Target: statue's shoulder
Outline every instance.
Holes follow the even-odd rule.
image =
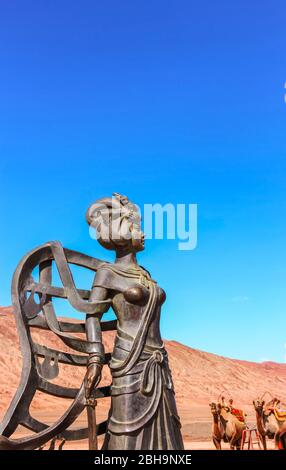
[[[117,285],[116,279],[117,275],[114,269],[113,268],[114,264],[112,263],[107,262],[103,262],[99,264],[94,280],[93,287],[103,287],[109,289],[116,289],[116,283]]]
[[[144,266],[140,265],[140,267],[151,279],[151,274],[149,270],[147,270]]]
[[[130,282],[134,282],[134,276],[130,275],[133,273],[128,269],[124,268],[115,263],[103,262],[98,268],[97,272],[95,276],[93,287],[104,287],[115,291],[122,292],[127,288]]]

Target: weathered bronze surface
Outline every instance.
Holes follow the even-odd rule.
[[[125,197],[115,194],[114,198],[104,198],[93,204],[87,212],[87,222],[97,230],[97,239],[105,248],[115,250],[116,256],[115,263],[107,263],[74,251],[63,248],[59,242],[49,242],[32,251],[21,260],[14,274],[12,285],[12,297],[23,359],[23,367],[20,385],[0,426],[0,449],[35,449],[56,438],[63,440],[76,440],[89,437],[89,449],[97,449],[97,435],[105,434],[103,449],[183,449],[183,444],[168,359],[161,337],[159,327],[161,306],[165,300],[165,293],[151,277],[149,272],[137,264],[136,253],[144,249],[144,236],[141,230],[141,221],[136,206]],[[65,414],[51,427],[31,417],[29,408],[37,390],[55,396],[74,399]],[[59,363],[88,368],[84,381],[79,389],[63,387],[52,382],[59,374]],[[57,351],[33,342],[31,332],[34,327],[51,331],[67,346],[80,354]],[[53,302],[54,298],[66,299],[76,310],[87,314],[85,323],[58,321]],[[91,291],[77,289],[69,265],[78,265],[96,272]],[[112,404],[107,422],[96,424],[96,400],[111,395]],[[113,353],[105,353],[102,341],[102,331],[117,330]],[[111,367],[112,383],[110,387],[99,387],[102,368],[107,364]],[[84,429],[68,429],[86,407],[88,418],[88,427]],[[20,424],[35,433],[19,440],[10,438]],[[114,321],[103,321],[102,316],[111,306],[118,319]],[[53,283],[53,265],[57,269],[63,287],[56,287]],[[86,339],[78,337],[73,333],[86,333]],[[39,268],[39,277],[35,280],[35,268]],[[39,358],[45,358],[40,364]]]

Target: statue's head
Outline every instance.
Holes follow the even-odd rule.
[[[125,196],[114,193],[112,197],[108,197],[97,200],[87,209],[86,217],[88,224],[96,230],[96,238],[102,246],[110,250],[114,250],[117,252],[136,252],[144,250],[144,235],[141,228],[141,217],[138,207]]]

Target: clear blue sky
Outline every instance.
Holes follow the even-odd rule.
[[[0,33],[0,124],[1,220],[0,243],[0,305],[10,305],[10,282],[14,268],[23,254],[35,246],[52,239],[61,240],[64,245],[102,258],[111,259],[89,236],[83,215],[90,202],[115,191],[126,194],[137,203],[197,203],[199,207],[198,247],[195,251],[180,252],[173,241],[148,241],[140,260],[167,291],[168,297],[162,316],[163,335],[194,347],[224,355],[243,359],[284,361],[286,337],[286,218],[286,105],[284,101],[286,74],[285,34],[286,14],[285,1],[196,1],[188,0],[140,2],[136,1],[22,1],[1,2]],[[86,276],[79,276],[79,283],[87,282]]]

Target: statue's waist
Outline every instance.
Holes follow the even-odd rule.
[[[168,357],[163,343],[156,345],[145,344],[138,360],[128,372],[120,375],[113,373],[112,395],[118,395],[140,391],[144,394],[148,391],[147,395],[154,389],[153,385],[158,385],[163,382],[168,388],[173,389],[172,381],[168,364]],[[116,370],[128,355],[132,354],[132,347],[134,340],[124,333],[124,338],[120,332],[116,339],[114,351],[110,364],[111,371]],[[159,374],[162,379],[159,380]]]
[[[134,347],[134,343],[135,339],[130,335],[122,330],[118,329],[117,335],[115,341],[112,359],[121,360],[125,359],[127,355],[132,354],[132,348]],[[147,360],[156,350],[160,351],[163,355],[167,355],[163,342],[161,341],[157,343],[151,342],[151,340],[148,341],[148,335],[146,341],[142,348],[142,352],[141,352],[139,360]]]

